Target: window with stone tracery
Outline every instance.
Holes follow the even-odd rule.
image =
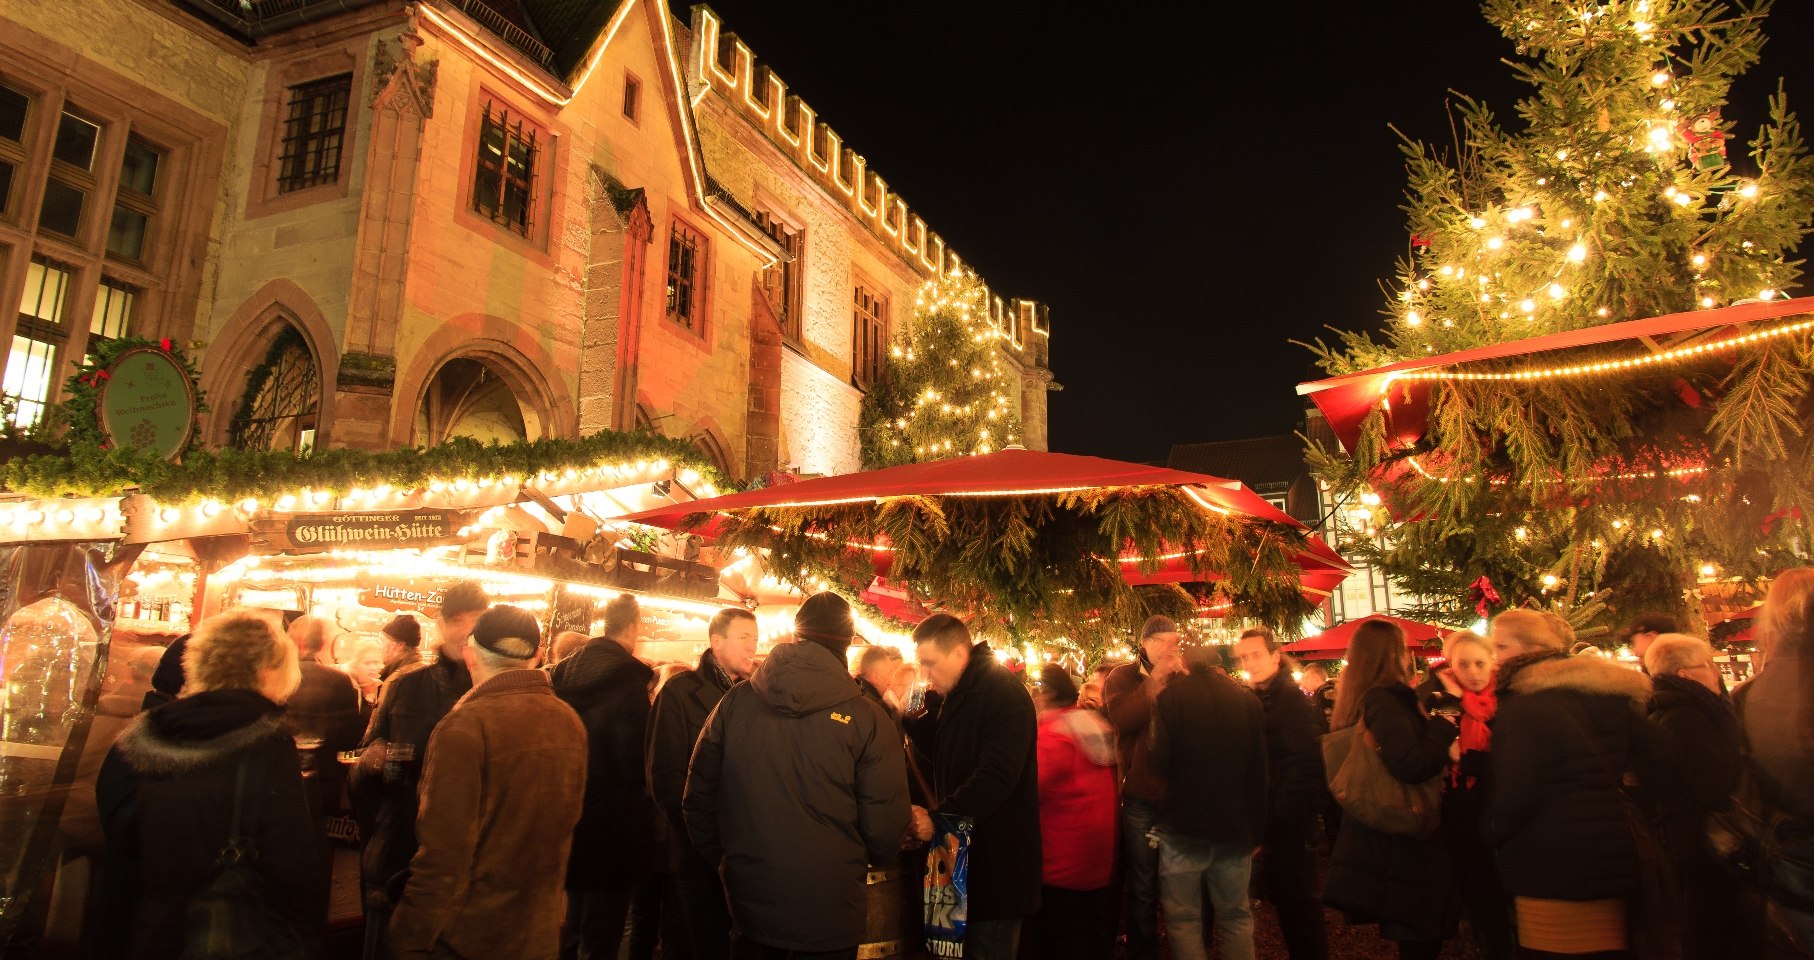
[[[264,363],[250,374],[240,409],[229,427],[230,444],[243,449],[306,451],[314,446],[320,397],[320,374],[314,355],[299,332],[287,325],[272,343]]]

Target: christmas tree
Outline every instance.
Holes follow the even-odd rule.
[[[869,469],[966,455],[988,453],[1019,442],[1018,402],[1011,376],[1002,361],[999,341],[1005,335],[990,321],[987,290],[971,271],[957,271],[927,282],[917,295],[914,314],[891,345],[882,383],[872,385],[863,403],[861,425],[863,461]]]
[[[1732,79],[1757,62],[1769,3],[1714,0],[1486,0],[1483,13],[1515,46],[1514,70],[1533,88],[1510,128],[1477,101],[1459,100],[1456,144],[1449,151],[1407,141],[1410,251],[1399,263],[1383,336],[1344,332],[1338,345],[1315,344],[1325,370],[1338,375],[1403,360],[1597,325],[1784,296],[1800,276],[1795,254],[1814,210],[1814,170],[1780,89],[1743,157],[1722,114]],[[1389,445],[1381,409],[1374,410],[1352,451],[1311,450],[1324,480],[1351,504],[1376,503],[1378,537],[1363,538],[1351,548],[1428,603],[1416,613],[1457,623],[1473,621],[1483,575],[1507,606],[1534,601],[1607,625],[1648,609],[1691,615],[1694,575],[1756,577],[1791,564],[1814,516],[1814,454],[1807,432],[1814,350],[1805,328],[1734,348],[1696,352],[1717,330],[1652,345],[1645,363],[1619,365],[1646,347],[1636,343],[1467,366],[1469,373],[1522,371],[1553,364],[1560,371],[1539,378],[1433,380],[1426,433],[1410,448]]]

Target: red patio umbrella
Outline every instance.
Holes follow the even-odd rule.
[[[1283,649],[1294,656],[1326,658],[1345,653],[1355,633],[1362,624],[1372,619],[1396,624],[1404,631],[1408,645],[1417,648],[1440,650],[1442,638],[1450,629],[1436,625],[1383,614],[1376,615],[1348,621],[1314,636],[1286,645]]]
[[[761,508],[788,509],[883,503],[896,498],[1027,497],[1106,489],[1166,487],[1181,489],[1191,502],[1212,513],[1279,524],[1301,531],[1306,527],[1237,481],[1160,467],[1068,454],[1009,449],[990,453],[807,480],[703,500],[677,503],[620,518],[673,530],[701,513],[709,517],[692,531],[710,539],[721,529],[724,516]],[[1293,558],[1307,575],[1308,596],[1320,602],[1352,569],[1330,546],[1314,536],[1293,549]],[[1158,570],[1140,571],[1140,557],[1123,556],[1124,578],[1131,584],[1177,583],[1206,580],[1204,575],[1192,570],[1192,557],[1182,551],[1160,557]],[[888,577],[892,564],[890,543],[850,543],[851,548],[870,552],[875,574]]]

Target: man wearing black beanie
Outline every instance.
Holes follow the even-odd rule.
[[[844,662],[856,628],[847,601],[827,592],[807,599],[795,619],[795,642],[778,645],[747,682],[732,687],[714,708],[695,749],[683,799],[685,822],[694,846],[709,863],[719,865],[734,925],[733,957],[741,960],[809,954],[826,958],[854,958],[865,931],[867,869],[870,864],[895,864],[910,818],[904,758],[893,721],[880,706],[862,697]],[[920,839],[930,838],[930,822],[913,816]]]

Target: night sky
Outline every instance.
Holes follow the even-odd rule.
[[[1524,89],[1501,60],[1514,52],[1468,0],[1393,0],[1383,3],[1134,4],[1059,4],[1021,0],[712,0],[725,22],[1001,294],[1047,302],[1052,314],[1052,367],[1065,389],[1051,397],[1050,446],[1055,450],[1137,460],[1163,460],[1171,444],[1289,432],[1303,415],[1294,384],[1319,375],[1308,352],[1288,342],[1322,336],[1325,327],[1378,326],[1385,299],[1380,287],[1409,245],[1399,206],[1405,181],[1394,125],[1411,137],[1447,143],[1450,89],[1482,99],[1508,122]],[[1805,125],[1814,126],[1814,1],[1778,0],[1761,64],[1739,80],[1727,105],[1735,161],[1755,132],[1779,76]]]

